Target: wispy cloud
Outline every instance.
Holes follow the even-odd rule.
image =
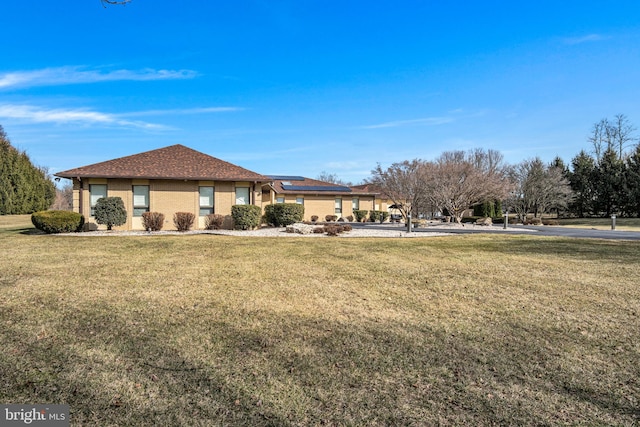
[[[121,117],[133,117],[148,116],[171,115],[205,114],[231,112],[243,111],[245,109],[241,107],[203,107],[199,108],[172,109],[160,110],[151,110],[135,112],[125,113],[118,115]]]
[[[393,121],[370,125],[360,126],[359,129],[371,129],[388,128],[405,126],[420,125],[438,125],[443,124],[450,123],[454,121],[454,119],[450,117],[429,117],[425,118],[406,120]]]
[[[147,68],[140,70],[128,70],[124,69],[118,70],[87,69],[75,66],[48,68],[37,70],[8,72],[0,73],[0,89],[7,89],[40,86],[47,86],[94,83],[112,81],[142,81],[188,79],[196,77],[198,72],[190,70],[159,70]]]
[[[585,36],[564,38],[563,42],[568,45],[574,45],[591,42],[595,42],[605,40],[610,37],[599,34],[590,34]]]
[[[30,105],[0,104],[0,117],[22,120],[34,123],[46,123],[67,124],[72,123],[88,125],[118,126],[131,127],[149,130],[166,130],[171,128],[163,125],[139,121],[126,120],[117,115],[82,109],[46,109]]]

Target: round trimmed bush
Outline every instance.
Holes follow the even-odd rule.
[[[102,224],[107,226],[107,230],[112,230],[113,226],[119,226],[125,224],[127,219],[127,212],[125,208],[123,200],[119,197],[104,197],[99,199],[98,199],[96,203],[94,216],[98,224]]]
[[[254,229],[260,225],[261,215],[261,207],[254,205],[233,205],[231,209],[235,229],[246,230]]]
[[[225,218],[223,215],[219,214],[210,214],[205,217],[205,229],[210,230],[217,230],[222,228],[224,223]]]
[[[173,221],[174,225],[178,231],[183,232],[189,231],[193,225],[195,220],[195,214],[188,212],[176,212],[173,217]]]
[[[53,210],[49,211],[43,211],[32,213],[31,220],[33,224],[37,229],[49,234],[73,232],[81,231],[84,224],[84,218],[80,213],[68,211]]]
[[[265,208],[265,220],[267,223],[277,227],[287,226],[302,221],[304,216],[304,206],[296,203],[277,203],[279,204],[267,205]]]
[[[353,213],[355,217],[356,222],[365,222],[368,214],[370,212],[367,210],[354,210]]]
[[[155,212],[143,212],[142,215],[142,219],[143,227],[148,231],[159,231],[163,228],[165,216],[161,213]]]

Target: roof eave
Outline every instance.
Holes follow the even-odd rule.
[[[77,178],[87,178],[110,179],[137,179],[160,180],[192,181],[211,181],[234,182],[269,182],[269,179],[265,177],[213,177],[209,176],[199,177],[152,176],[136,175],[138,176],[128,175],[117,175],[95,174],[85,174],[69,173],[61,172],[53,175],[57,177],[70,179]]]

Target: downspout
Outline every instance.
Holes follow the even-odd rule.
[[[76,179],[78,180],[79,184],[79,191],[78,203],[77,212],[81,214],[82,215],[83,204],[84,200],[84,184],[81,177],[77,177]]]

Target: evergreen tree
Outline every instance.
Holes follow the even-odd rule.
[[[622,212],[626,202],[625,168],[625,164],[619,157],[617,152],[614,149],[610,148],[603,153],[601,160],[597,166],[595,176],[595,196],[596,204],[595,208],[596,214],[608,216]]]
[[[626,172],[626,182],[628,191],[627,206],[627,212],[631,215],[640,216],[640,145],[637,145],[634,152],[628,157]]]
[[[572,160],[572,170],[568,175],[571,188],[573,192],[573,199],[569,206],[570,212],[579,217],[589,216],[594,214],[596,192],[595,188],[596,172],[596,166],[594,158],[589,155],[583,150]]]
[[[33,165],[26,153],[20,151],[13,147],[1,125],[0,127],[0,214],[27,214],[48,209],[55,197],[55,187],[46,170]]]
[[[569,175],[569,169],[565,164],[564,160],[558,156],[557,155],[551,163],[550,163],[549,167],[554,168],[556,168],[562,171],[563,175],[568,179]]]
[[[95,208],[95,218],[97,223],[106,225],[108,230],[112,230],[113,226],[119,226],[125,224],[127,219],[127,214],[123,200],[119,197],[104,197],[99,199],[98,198]]]

